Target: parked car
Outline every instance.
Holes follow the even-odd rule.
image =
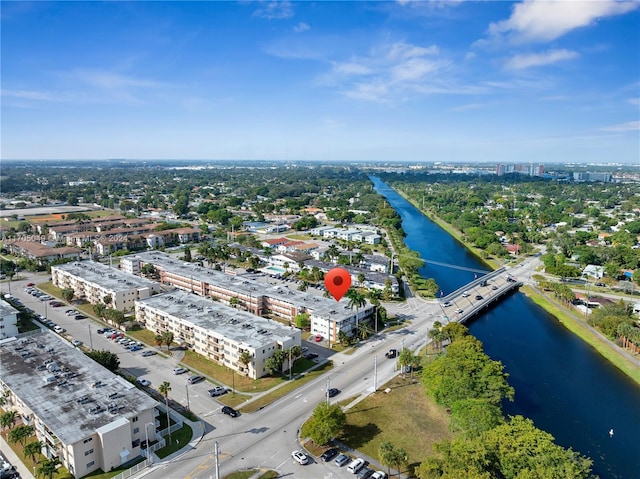
[[[239,416],[239,412],[231,407],[229,406],[224,406],[222,409],[222,413],[230,416],[235,418],[235,417]]]
[[[146,357],[155,355],[158,353],[155,351],[151,350],[147,350],[142,353],[142,356]]]
[[[374,472],[373,470],[367,467],[363,467],[357,474],[358,479],[370,479]]]
[[[336,459],[334,462],[338,467],[342,467],[343,466],[351,461],[351,459],[348,455],[344,454],[340,454]]]
[[[494,291],[499,289],[498,286],[494,285],[490,288],[493,290],[494,290]]]
[[[309,463],[309,459],[307,455],[300,451],[296,450],[292,452],[292,458],[300,464],[305,465]]]
[[[187,381],[188,381],[189,384],[195,384],[205,380],[204,376],[196,375],[192,375],[194,376],[190,376]]]
[[[476,300],[481,300],[483,299],[482,295],[478,294],[475,297]]]
[[[138,351],[142,349],[142,346],[136,344],[134,345],[129,347],[129,351],[134,352]]]
[[[331,388],[327,390],[327,396],[329,397],[333,397],[340,393],[340,390],[336,388]]]
[[[452,304],[451,301],[445,301],[443,304],[444,307],[448,307],[453,305]]]
[[[357,458],[352,462],[351,462],[347,468],[347,470],[353,474],[357,474],[364,466],[365,465],[365,461],[361,458]]]
[[[53,329],[56,333],[61,334],[65,332],[66,330],[66,329],[59,326],[54,326]]]
[[[375,472],[370,477],[370,479],[388,479],[387,473],[379,470]]]
[[[471,294],[467,291],[465,291],[462,293],[462,297],[469,297],[470,295]]]
[[[325,451],[320,457],[321,457],[322,461],[327,462],[331,460],[339,454],[339,450],[336,448],[330,448]]]
[[[208,390],[208,391],[210,397],[214,397],[226,394],[228,391],[226,387],[218,386]]]
[[[31,282],[26,284],[27,287],[31,287],[35,286],[35,284]]]
[[[303,356],[307,359],[314,359],[318,357],[318,354],[316,353],[307,353],[307,354]]]
[[[189,370],[183,367],[178,367],[173,369],[173,373],[176,375],[187,373]]]
[[[314,337],[314,341],[317,342],[321,342],[323,340],[323,336],[319,335],[317,335]]]
[[[76,314],[76,311],[72,309],[69,309],[65,311],[65,315],[70,316]]]
[[[87,319],[86,318],[88,317],[82,314],[76,314],[75,316],[75,320]]]
[[[459,308],[458,307],[455,311],[455,313],[460,314],[461,314],[465,311],[463,309]]]
[[[150,386],[151,382],[143,378],[137,378],[137,381],[141,386],[146,387]]]
[[[83,344],[82,341],[76,340],[78,339],[73,339],[72,342],[73,345],[77,347]]]

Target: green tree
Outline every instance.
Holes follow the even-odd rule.
[[[169,444],[171,444],[170,418],[169,414],[168,399],[168,395],[172,388],[169,381],[163,381],[158,388],[158,391],[164,396],[166,409],[168,433],[169,440]]]
[[[502,411],[499,405],[482,399],[462,399],[454,402],[451,407],[451,416],[450,427],[455,432],[462,431],[468,436],[476,436],[495,427],[504,422]]]
[[[301,329],[305,329],[309,327],[310,323],[310,313],[298,313],[294,318],[294,322],[295,326]]]
[[[17,420],[18,415],[17,411],[11,410],[12,411],[7,411],[1,414],[0,415],[0,426],[3,430],[6,428],[12,428],[15,424]]]
[[[467,336],[454,342],[448,346],[446,355],[440,356],[426,366],[422,374],[422,379],[427,392],[438,404],[450,406],[456,401],[466,399],[481,398],[493,403],[498,403],[504,398],[513,399],[514,391],[507,381],[508,374],[503,371],[504,367],[501,362],[492,360],[484,353],[481,342],[472,336]]]
[[[93,305],[93,310],[96,315],[101,318],[104,316],[104,313],[106,309],[106,307],[105,305],[101,303],[96,303],[98,304]]]
[[[170,332],[171,331],[167,331],[162,333],[163,342],[167,347],[167,351],[169,351],[170,347],[174,340],[174,333]]]
[[[359,331],[359,309],[366,305],[366,300],[364,295],[356,290],[352,288],[350,288],[345,295],[349,299],[348,306],[351,310],[356,309],[356,324],[355,328],[356,332]]]
[[[58,472],[58,467],[61,463],[58,457],[53,457],[55,458],[45,460],[38,465],[37,472],[38,476],[42,476],[48,479],[52,479],[54,475]]]
[[[23,446],[25,445],[26,439],[33,435],[34,431],[34,427],[30,425],[20,425],[10,430],[8,436],[9,441],[13,443],[18,442]]]
[[[75,294],[75,292],[73,288],[65,288],[61,290],[62,299],[63,298],[68,304],[72,301]]]
[[[108,306],[112,303],[112,296],[110,295],[105,295],[102,300],[103,300],[104,304]]]
[[[120,362],[117,354],[111,352],[107,350],[94,350],[87,353],[89,357],[111,371],[114,372],[119,368]]]
[[[378,456],[380,463],[388,468],[388,474],[391,478],[391,467],[394,466],[398,471],[398,477],[400,477],[401,469],[408,464],[408,459],[406,451],[402,448],[396,447],[389,441],[384,441],[379,445],[378,452]]]
[[[238,362],[243,365],[246,370],[246,375],[248,375],[248,365],[252,362],[253,356],[246,350],[241,353],[240,354],[238,358]]]
[[[43,446],[42,442],[38,441],[32,441],[24,446],[23,452],[26,456],[31,458],[32,462],[36,463],[36,455],[40,454]]]
[[[311,416],[305,425],[305,430],[309,437],[313,440],[315,444],[322,445],[326,444],[340,433],[346,424],[346,416],[339,405],[329,404],[325,401],[316,406]]]
[[[192,260],[192,256],[190,248],[187,246],[185,246],[184,251],[184,261],[189,262],[193,261]]]
[[[159,347],[161,347],[164,342],[164,339],[162,334],[156,334],[154,337],[154,343]]]

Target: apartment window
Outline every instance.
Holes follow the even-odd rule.
[[[93,439],[94,438],[90,437],[86,439],[82,442],[86,444],[87,443],[92,441]]]
[[[136,422],[138,421],[138,417],[137,416],[133,418],[132,417],[132,422]]]
[[[139,427],[137,427],[133,429],[133,434],[138,434],[139,432]]]
[[[91,461],[90,463],[87,463],[86,468],[88,468],[92,467],[95,463],[95,461]]]
[[[85,456],[87,456],[93,453],[94,451],[94,449],[91,449],[84,452]]]

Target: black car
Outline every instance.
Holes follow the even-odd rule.
[[[333,397],[340,393],[340,390],[336,388],[329,388],[327,392],[328,397]]]
[[[477,300],[481,300],[484,298],[479,294],[475,296],[475,299]]]
[[[316,353],[307,353],[304,357],[307,359],[314,359],[318,357],[318,354]]]
[[[368,479],[374,472],[373,470],[367,467],[363,467],[357,474],[357,478],[362,479]]]
[[[337,448],[331,448],[327,450],[321,455],[321,457],[322,461],[326,462],[330,461],[335,457],[338,455],[339,451]]]
[[[239,416],[239,412],[229,406],[225,406],[221,409],[223,413],[232,417],[236,417]]]

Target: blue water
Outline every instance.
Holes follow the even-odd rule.
[[[505,413],[511,415],[520,414],[533,420],[538,427],[551,433],[562,446],[569,447],[594,460],[593,471],[603,479],[640,479],[640,387],[599,355],[595,350],[564,328],[557,320],[520,293],[514,293],[467,324],[472,334],[483,342],[486,351],[492,358],[502,361],[510,376],[509,381],[516,391],[515,401],[504,403]],[[460,266],[472,270],[486,270],[487,266],[378,178],[372,178],[376,191],[385,196],[391,205],[402,217],[406,246],[420,253],[422,259]],[[447,295],[473,279],[475,272],[427,263],[419,272],[425,277],[433,277]],[[609,437],[609,430],[613,428],[615,436]]]

